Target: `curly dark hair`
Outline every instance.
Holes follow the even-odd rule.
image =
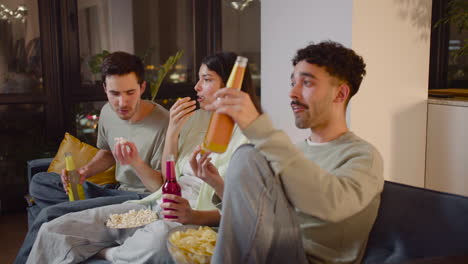
[[[347,103],[358,91],[362,80],[366,73],[365,67],[366,67],[362,57],[358,55],[352,50],[343,46],[339,43],[332,41],[326,41],[315,44],[313,43],[302,49],[298,50],[292,61],[294,66],[301,61],[305,60],[306,62],[320,66],[325,68],[330,75],[346,82],[350,87],[350,94]]]
[[[145,73],[144,66],[142,61],[139,57],[122,51],[118,51],[110,54],[105,57],[102,64],[101,69],[102,80],[105,85],[106,83],[106,76],[117,75],[125,75],[133,72],[137,75],[138,83],[141,85],[145,79]]]

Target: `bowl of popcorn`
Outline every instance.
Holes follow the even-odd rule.
[[[208,264],[211,260],[216,242],[217,234],[214,230],[206,226],[183,225],[172,229],[168,234],[167,247],[174,261],[178,264]]]
[[[110,214],[106,222],[106,226],[110,228],[119,229],[133,228],[143,226],[155,221],[159,218],[156,213],[150,209],[142,209],[137,211],[133,209],[125,213],[119,214]]]

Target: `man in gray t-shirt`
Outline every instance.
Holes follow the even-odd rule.
[[[165,134],[169,118],[168,111],[157,104],[140,99],[146,85],[144,78],[144,65],[138,57],[122,52],[116,52],[107,56],[103,61],[102,69],[103,87],[109,102],[102,108],[99,122],[97,146],[99,150],[92,160],[82,167],[77,169],[83,184],[87,199],[105,196],[112,196],[134,192],[141,194],[155,191],[162,185],[163,179],[160,170],[160,162],[164,145]],[[42,173],[34,176],[31,181],[30,192],[36,203],[41,209],[48,206],[69,200],[66,194],[66,187],[68,183],[68,177],[64,169],[60,176],[54,173]],[[120,184],[116,186],[100,186],[84,181],[88,178],[106,170],[116,164],[116,179]],[[116,157],[122,157],[125,164],[116,162]],[[60,180],[64,186],[60,189]]]
[[[16,263],[21,263],[25,262],[40,227],[44,223],[64,214],[106,205],[120,203],[132,199],[140,199],[150,193],[159,189],[163,183],[163,178],[160,171],[165,135],[169,120],[169,112],[159,105],[149,101],[142,100],[141,96],[145,90],[146,86],[144,79],[144,67],[142,61],[136,56],[123,52],[114,52],[104,58],[102,68],[103,87],[109,102],[102,108],[99,122],[97,147],[100,149],[90,162],[78,169],[87,199],[70,203],[62,203],[68,201],[65,187],[69,181],[64,169],[61,175],[54,173],[38,173],[32,179],[30,185],[30,193],[36,203],[28,209],[28,215],[30,226],[24,243],[17,256]],[[113,185],[101,186],[84,181],[88,178],[106,170],[116,163],[116,178],[119,184]]]
[[[153,108],[151,112],[143,119],[137,122],[132,123],[122,119],[117,116],[109,103],[102,108],[98,130],[98,138],[97,145],[100,151],[112,152],[118,145],[122,146],[134,144],[137,150],[141,160],[133,165],[123,165],[118,162],[116,164],[116,179],[120,184],[119,190],[141,192],[153,192],[157,190],[162,183],[159,172],[161,165],[161,161],[165,135],[168,122],[168,112],[162,106],[145,101],[141,103],[149,103]],[[118,144],[116,138],[124,138],[128,143]],[[157,171],[150,169],[155,168]]]
[[[221,89],[214,95],[219,98],[208,109],[227,114],[235,121],[252,145],[241,146],[233,155],[225,177],[224,193],[222,199],[222,218],[211,263],[329,263],[352,264],[361,262],[368,236],[377,215],[383,183],[383,163],[381,155],[372,145],[349,131],[346,122],[346,108],[350,99],[358,90],[365,73],[364,60],[353,51],[335,42],[326,41],[298,50],[293,60],[293,69],[289,94],[296,127],[310,130],[310,136],[295,146],[284,132],[275,128],[267,115],[258,113],[247,95],[233,89]]]

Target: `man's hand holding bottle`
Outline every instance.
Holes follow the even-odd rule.
[[[69,177],[67,170],[64,168],[61,173],[61,180],[65,191],[68,195],[68,191]],[[88,172],[87,168],[83,167],[79,169],[78,168],[77,172],[80,176],[80,184],[83,184],[89,176],[88,177],[87,170]]]
[[[242,91],[235,89],[224,88],[219,90],[215,94],[217,99],[212,103],[206,107],[207,110],[212,111],[230,116],[238,126],[242,129],[247,128],[253,121],[257,119],[260,115],[248,94]]]

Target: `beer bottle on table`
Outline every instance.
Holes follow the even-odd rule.
[[[174,156],[170,154],[166,162],[166,177],[164,185],[163,183],[162,192],[164,194],[171,194],[181,196],[181,188],[177,181],[175,173],[175,165]],[[175,202],[175,201],[168,199],[163,199],[163,203],[168,202],[176,203]],[[178,218],[175,216],[171,216],[167,215],[164,217],[169,219],[169,218],[173,219],[174,218]],[[167,208],[163,210],[173,210],[175,209],[170,209]]]
[[[224,114],[220,114],[213,112],[210,121],[208,129],[201,147],[203,152],[209,152],[224,153],[228,146],[232,133],[234,125],[234,121],[228,116]],[[242,56],[238,56],[230,74],[226,87],[240,90],[242,85],[244,75],[247,64],[248,59]]]
[[[69,199],[71,201],[83,200],[85,199],[84,190],[82,184],[80,184],[80,176],[75,167],[75,164],[72,155],[68,151],[65,155],[66,171],[68,178],[68,185],[67,187]]]

